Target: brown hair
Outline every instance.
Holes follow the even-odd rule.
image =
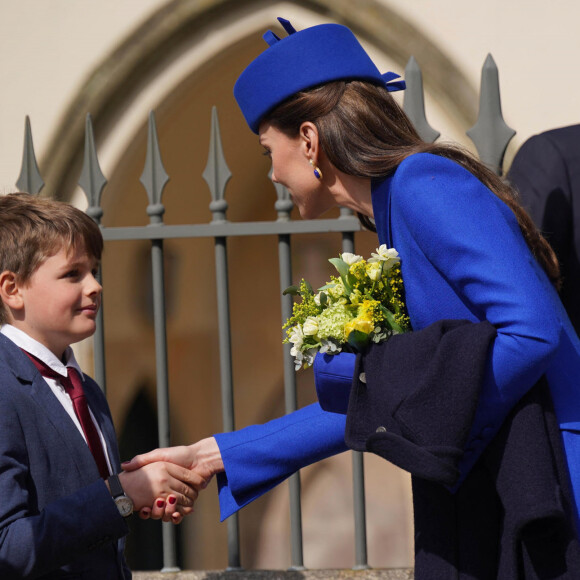
[[[24,193],[13,193],[0,196],[0,272],[9,271],[13,272],[20,283],[26,283],[43,262],[63,249],[83,248],[89,256],[100,261],[103,248],[103,240],[99,227],[87,214],[67,203],[39,197]],[[4,304],[0,301],[0,324],[6,323],[7,315]]]
[[[332,164],[341,171],[350,175],[368,178],[380,178],[392,175],[403,160],[410,155],[421,152],[431,153],[453,160],[477,177],[514,212],[525,240],[530,249],[553,283],[559,288],[560,274],[556,256],[529,216],[518,202],[514,190],[492,171],[466,151],[455,145],[427,143],[421,140],[410,120],[385,88],[361,81],[336,81],[298,93],[277,107],[263,119],[289,136],[296,136],[302,123],[306,121],[314,123],[318,129],[321,147]],[[371,221],[365,216],[358,214],[363,226],[376,231]]]

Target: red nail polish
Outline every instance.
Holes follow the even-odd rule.
[[[161,508],[164,507],[164,500],[160,499],[156,501],[156,503],[157,507]]]
[[[168,499],[169,504],[171,504],[172,505],[176,503],[176,498],[172,496],[171,495]]]

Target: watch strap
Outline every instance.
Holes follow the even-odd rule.
[[[116,498],[122,495],[124,495],[124,491],[120,482],[118,475],[114,474],[108,478],[109,487],[112,497]]]

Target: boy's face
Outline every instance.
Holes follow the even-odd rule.
[[[96,328],[96,317],[101,301],[102,288],[96,279],[98,262],[84,253],[84,249],[72,249],[68,252],[62,248],[58,253],[46,259],[34,273],[27,283],[19,288],[24,306],[15,318],[13,324],[44,345],[60,358],[68,346],[92,335]]]

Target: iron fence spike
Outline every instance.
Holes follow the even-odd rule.
[[[217,109],[214,105],[212,109],[211,120],[210,143],[207,164],[202,175],[208,185],[213,201],[217,201],[224,200],[226,186],[232,175],[225,159],[221,138]]]
[[[275,208],[278,214],[278,221],[288,221],[290,218],[290,214],[294,206],[293,202],[290,196],[288,189],[280,183],[272,182],[276,193],[277,199],[275,203]],[[268,175],[271,180],[272,173],[272,169],[271,168]]]
[[[161,202],[163,190],[169,179],[162,162],[156,127],[154,112],[152,110],[149,115],[148,132],[148,140],[146,158],[144,169],[140,179],[148,195],[150,203],[146,211],[150,217],[151,223],[161,223],[163,214],[165,210]]]
[[[481,81],[479,114],[475,125],[466,132],[467,136],[472,140],[478,152],[480,160],[497,174],[501,176],[503,160],[507,146],[516,132],[505,123],[502,113],[499,83],[499,75],[497,66],[491,54],[488,54],[482,68]]]
[[[37,162],[34,150],[30,119],[28,114],[25,119],[25,130],[23,154],[20,174],[16,183],[18,190],[22,192],[26,192],[35,195],[39,193],[44,186],[44,182],[40,173]]]
[[[87,212],[98,224],[103,214],[100,202],[102,191],[107,182],[107,180],[102,172],[98,159],[95,142],[91,115],[87,113],[85,125],[85,145],[83,166],[78,183],[84,192],[89,204]]]
[[[411,56],[405,69],[405,75],[406,89],[404,95],[403,107],[405,112],[410,119],[422,140],[429,142],[434,142],[441,134],[431,127],[426,118],[424,98],[424,90],[421,70],[415,58]]]

